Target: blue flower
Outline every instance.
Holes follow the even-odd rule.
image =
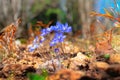
[[[33,41],[33,42],[32,46],[29,47],[29,51],[32,52],[37,48],[39,47],[39,42],[38,44],[39,40],[39,37],[37,35]]]
[[[62,24],[59,22],[57,22],[55,27],[54,30],[56,32],[68,33],[72,31],[72,28],[68,26],[67,22],[66,24]]]
[[[45,36],[47,33],[46,29],[42,29],[41,32],[42,33],[41,36]]]
[[[58,53],[59,51],[58,47],[57,49],[56,47],[54,50],[55,53]]]
[[[52,31],[57,32],[62,32],[62,33],[66,32],[67,33],[72,31],[71,26],[70,28],[66,22],[66,24],[62,24],[59,22],[57,22],[55,26],[52,26],[50,27]]]
[[[56,39],[54,39],[50,42],[50,46],[55,46],[58,42],[58,40]]]
[[[47,29],[42,29],[41,32],[42,32],[41,36],[44,36],[50,33],[52,30],[51,28],[45,28]]]
[[[40,46],[37,44],[32,45],[34,46],[29,47],[29,51],[32,52],[37,48]]]
[[[63,39],[67,37],[62,33],[55,33],[55,37],[54,38],[58,39],[59,42],[63,42],[65,40]]]
[[[55,33],[55,35],[51,42],[50,41],[50,46],[54,46],[55,45],[58,43],[59,43],[63,42],[66,37],[66,36],[62,34],[64,33]]]
[[[42,36],[41,35],[42,40],[41,38],[40,42],[41,44],[44,40],[45,42],[45,38]]]
[[[72,28],[68,26],[67,22],[65,25],[64,23],[63,31],[67,33],[71,32],[72,30]]]
[[[33,44],[37,43],[39,38],[38,37],[37,35],[33,41]]]

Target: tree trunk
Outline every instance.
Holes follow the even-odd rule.
[[[90,29],[89,28],[92,21],[92,18],[90,16],[90,12],[91,12],[93,8],[94,2],[93,0],[78,0],[79,9],[78,9],[80,17],[80,19],[79,20],[82,26],[82,33],[84,38],[88,38],[90,36],[89,31]]]

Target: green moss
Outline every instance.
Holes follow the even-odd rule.
[[[104,57],[105,59],[109,59],[110,57],[110,55],[109,54],[105,54]]]

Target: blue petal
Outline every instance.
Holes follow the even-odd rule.
[[[36,50],[30,47],[29,50],[29,52],[34,52],[32,51]]]
[[[55,53],[58,53],[59,51],[58,47],[57,49],[56,47],[54,50]]]
[[[46,29],[42,29],[41,32],[42,33],[41,36],[45,36],[46,34]]]
[[[70,27],[68,27],[65,32],[68,33],[72,31],[72,28]]]
[[[40,43],[41,43],[46,40],[45,39],[43,36],[42,39],[41,38]]]

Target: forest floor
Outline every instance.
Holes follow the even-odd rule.
[[[47,46],[37,50],[33,52],[30,52],[26,51],[26,49],[28,45],[24,44],[22,44],[19,46],[19,50],[15,53],[13,54],[7,55],[7,57],[2,58],[0,64],[0,80],[29,80],[28,77],[28,73],[35,73],[39,75],[40,75],[45,71],[43,70],[47,71],[46,76],[47,74],[46,80],[120,80],[120,52],[119,54],[120,48],[119,49],[120,43],[120,36],[118,35],[114,35],[110,44],[108,40],[104,40],[98,43],[97,41],[95,45],[93,40],[88,40],[76,38],[72,39],[67,39],[62,43],[61,50],[57,53],[51,52],[46,48]],[[30,79],[33,80],[45,80],[43,79]]]

